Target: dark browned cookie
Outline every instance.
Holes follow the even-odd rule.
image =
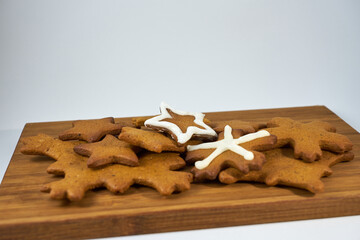
[[[87,161],[87,166],[92,168],[101,167],[108,164],[112,163],[116,163],[131,166],[138,166],[139,164],[137,156],[133,150],[134,146],[124,141],[118,139],[112,135],[106,135],[104,139],[99,142],[82,144],[78,145],[74,147],[74,151],[79,154],[85,156],[89,157]]]
[[[194,174],[195,180],[200,181],[207,179],[211,180],[215,180],[221,170],[231,167],[235,168],[242,172],[246,173],[252,170],[259,170],[265,161],[265,157],[263,153],[259,152],[271,149],[276,142],[276,137],[263,130],[256,133],[253,133],[242,136],[243,132],[240,130],[231,130],[231,126],[226,126],[224,133],[219,135],[219,140],[216,142],[210,142],[192,146],[188,146],[188,151],[186,157],[186,161],[190,163],[195,162],[195,167],[190,171]]]
[[[22,139],[23,146],[21,152],[25,154],[32,154],[45,155],[58,160],[49,166],[47,172],[59,175],[66,175],[63,179],[58,181],[52,182],[43,187],[43,191],[50,192],[51,198],[58,199],[62,199],[66,198],[72,201],[79,200],[83,198],[86,191],[100,187],[105,187],[110,191],[114,193],[124,193],[132,184],[138,184],[155,188],[161,195],[169,195],[175,192],[181,192],[190,188],[190,184],[192,180],[192,174],[187,172],[173,171],[185,167],[185,161],[180,157],[178,153],[146,153],[140,156],[139,161],[140,165],[136,167],[131,167],[118,164],[110,165],[103,168],[97,169],[88,168],[86,163],[87,158],[75,153],[72,148],[80,142],[65,142],[40,133],[39,135]]]
[[[259,171],[251,171],[246,174],[243,173],[234,168],[229,168],[223,171],[219,175],[220,182],[228,184],[240,181],[251,182],[258,182],[265,183],[270,186],[281,185],[305,189],[313,193],[323,192],[324,188],[324,184],[320,179],[324,176],[329,176],[332,172],[330,167],[339,162],[352,160],[354,157],[353,153],[349,152],[342,154],[336,154],[326,151],[324,151],[320,160],[312,163],[308,163],[294,158],[293,150],[289,148],[284,148],[280,149],[276,149],[264,152],[267,160]]]
[[[335,133],[336,129],[331,124],[321,121],[315,121],[308,123],[303,123],[287,118],[276,117],[269,121],[267,125],[269,128],[265,129],[272,134],[277,136],[278,141],[277,142],[276,147],[281,147],[289,144],[294,150],[294,154],[295,158],[300,158],[307,162],[312,162],[318,159],[322,156],[322,149],[338,153],[343,153],[352,149],[352,143],[346,136]]]
[[[146,149],[146,150],[159,153],[164,151],[185,152],[185,147],[183,146],[179,147],[174,140],[158,132],[152,130],[148,130],[126,127],[124,127],[120,135],[119,134],[119,139],[127,142],[133,145]]]
[[[94,142],[98,141],[107,134],[115,135],[119,134],[123,126],[123,125],[114,123],[114,117],[110,117],[106,118],[93,120],[79,120],[73,122],[73,127],[65,131],[59,135],[59,139],[64,140],[84,140],[88,142]]]

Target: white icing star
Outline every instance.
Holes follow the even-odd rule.
[[[208,136],[208,135],[216,137],[217,135],[215,131],[207,125],[203,121],[205,115],[202,113],[194,113],[177,110],[173,109],[167,103],[161,102],[160,108],[161,114],[158,116],[149,119],[145,121],[144,126],[153,126],[161,128],[165,128],[172,132],[177,138],[177,143],[183,144],[190,140],[193,135],[204,135]],[[164,119],[168,118],[172,118],[167,109],[169,109],[176,114],[181,115],[190,115],[195,117],[194,123],[204,128],[204,129],[194,126],[189,126],[184,134],[179,127],[175,124],[170,122],[162,121]]]
[[[243,156],[245,160],[253,160],[254,156],[255,155],[251,152],[238,145],[240,144],[254,140],[261,137],[270,136],[269,132],[265,130],[261,130],[255,133],[251,133],[240,137],[236,139],[233,138],[232,133],[232,128],[227,124],[224,129],[224,139],[214,142],[205,143],[197,145],[191,145],[187,146],[187,150],[190,151],[201,149],[211,149],[216,148],[209,156],[204,159],[200,161],[195,162],[195,167],[199,169],[203,169],[207,167],[215,158],[225,151],[229,150]]]

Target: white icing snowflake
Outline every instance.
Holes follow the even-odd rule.
[[[200,161],[195,162],[195,167],[199,169],[203,169],[207,167],[214,159],[225,151],[229,150],[243,156],[245,160],[253,160],[254,156],[255,155],[251,152],[238,145],[240,144],[254,140],[261,137],[270,136],[269,132],[265,130],[261,130],[255,133],[251,133],[240,137],[236,139],[233,138],[232,133],[232,128],[227,124],[224,129],[224,139],[214,142],[205,143],[197,145],[191,145],[187,146],[187,150],[190,151],[201,149],[215,149],[209,156],[204,159]]]
[[[145,126],[153,126],[167,129],[173,133],[177,138],[177,143],[183,144],[190,140],[193,135],[199,135],[212,136],[216,137],[217,135],[215,131],[207,125],[203,121],[205,115],[202,113],[194,113],[177,110],[173,109],[166,103],[162,102],[160,106],[160,110],[161,114],[158,116],[149,119],[144,122]],[[167,109],[169,109],[176,114],[181,115],[190,115],[195,118],[194,123],[204,128],[204,129],[195,126],[191,126],[187,127],[186,133],[183,133],[179,127],[175,124],[167,121],[161,121],[167,118],[173,118],[170,114]]]

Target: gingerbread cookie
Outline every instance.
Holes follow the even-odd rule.
[[[114,117],[110,117],[106,118],[93,120],[79,120],[73,122],[73,127],[65,131],[59,135],[59,139],[64,140],[84,140],[88,142],[94,142],[98,141],[107,134],[115,135],[119,134],[123,126],[123,125],[114,123]]]
[[[137,127],[135,128],[140,128],[144,126],[145,121],[153,117],[134,117],[133,119],[132,117],[132,122],[133,126]]]
[[[135,146],[138,146],[147,150],[150,151],[159,153],[164,151],[185,152],[185,146],[179,147],[174,140],[158,132],[152,130],[148,130],[126,127],[124,127],[121,133],[118,138],[131,144]]]
[[[276,135],[278,140],[276,147],[281,147],[290,144],[294,149],[294,155],[296,158],[300,158],[307,162],[312,162],[318,159],[322,156],[322,149],[338,153],[343,153],[352,149],[352,143],[346,136],[335,133],[336,129],[331,124],[320,121],[315,121],[308,123],[303,123],[295,121],[289,118],[276,117],[269,121],[267,125],[269,127],[267,131],[274,135]]]
[[[172,108],[168,105],[162,102],[160,107],[161,115],[151,118],[145,121],[145,126],[156,130],[170,134],[175,141],[179,144],[184,144],[188,141],[194,136],[209,139],[213,139],[217,137],[217,135],[215,131],[203,122],[205,114],[199,113],[193,113],[176,110]]]
[[[23,146],[21,152],[25,154],[36,154],[49,156],[57,161],[49,166],[47,172],[59,175],[65,175],[64,179],[47,184],[42,190],[49,192],[51,197],[57,199],[61,199],[66,198],[72,201],[79,200],[83,198],[86,191],[92,189],[100,187],[105,187],[110,191],[116,193],[124,193],[132,184],[138,184],[155,188],[161,195],[169,195],[175,192],[180,192],[189,189],[192,178],[192,174],[186,172],[174,171],[185,166],[185,161],[180,157],[178,153],[146,153],[140,156],[139,161],[140,165],[137,167],[131,167],[118,164],[110,165],[100,169],[92,169],[87,167],[86,162],[86,158],[75,153],[72,148],[80,142],[64,142],[41,133],[40,135],[22,139]]]
[[[132,118],[132,123],[134,127],[139,128],[144,127],[145,125],[145,121],[154,117],[155,116],[151,116],[149,117],[136,117]],[[211,123],[208,119],[204,117],[204,120],[203,118],[204,123],[209,125]]]
[[[223,183],[230,184],[238,181],[255,182],[265,183],[270,186],[281,185],[305,189],[313,193],[317,193],[323,191],[324,185],[320,179],[324,176],[329,176],[332,172],[330,167],[339,162],[352,160],[354,157],[353,153],[349,152],[342,154],[334,154],[330,152],[324,151],[320,160],[312,163],[307,163],[294,158],[293,150],[289,148],[284,148],[282,149],[276,149],[264,152],[267,160],[259,171],[251,171],[246,174],[243,173],[234,168],[229,168],[223,171],[219,175],[219,180]]]
[[[227,121],[218,121],[212,122],[208,125],[210,126],[218,133],[223,132],[226,125],[228,125],[233,129],[238,129],[242,130],[245,134],[255,132],[261,129],[266,127],[266,124],[262,123],[250,122],[239,120],[231,120]]]
[[[262,151],[270,149],[276,142],[276,137],[264,130],[242,136],[243,132],[240,130],[232,130],[230,126],[226,126],[225,129],[224,134],[219,135],[219,140],[215,142],[210,142],[197,145],[189,145],[187,148],[188,151],[186,157],[186,162],[195,162],[195,166],[191,171],[194,175],[195,179],[200,181],[205,179],[214,180],[222,169],[233,167],[246,174],[250,170],[259,170],[265,161],[265,157],[264,154],[257,151]]]
[[[118,139],[112,135],[106,135],[104,139],[99,142],[93,143],[81,144],[74,147],[74,151],[79,154],[89,157],[87,161],[87,166],[93,168],[100,167],[112,163],[117,163],[126,165],[131,166],[138,166],[139,164],[137,156],[133,150],[134,146],[124,141]]]

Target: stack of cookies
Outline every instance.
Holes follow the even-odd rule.
[[[124,193],[133,183],[155,188],[161,195],[169,195],[175,192],[181,192],[189,189],[192,182],[220,181],[225,184],[231,184],[237,182],[262,182],[269,186],[282,185],[305,189],[314,193],[323,191],[324,187],[320,179],[331,174],[331,166],[339,162],[352,160],[354,156],[350,151],[353,145],[346,136],[335,133],[335,128],[326,122],[318,121],[303,123],[287,118],[273,118],[266,124],[248,122],[237,120],[211,122],[201,113],[191,113],[174,109],[163,102],[160,107],[161,115],[148,118],[134,118],[132,124],[124,123],[115,123],[114,118],[107,118],[95,120],[82,120],[73,122],[73,127],[60,134],[58,139],[42,134],[22,139],[21,153],[28,154],[45,155],[57,160],[47,168],[48,173],[65,176],[62,180],[53,182],[43,186],[42,190],[50,193],[51,198],[75,201],[83,198],[87,190],[103,187],[115,193]],[[192,166],[190,171],[183,170],[186,165]]]

